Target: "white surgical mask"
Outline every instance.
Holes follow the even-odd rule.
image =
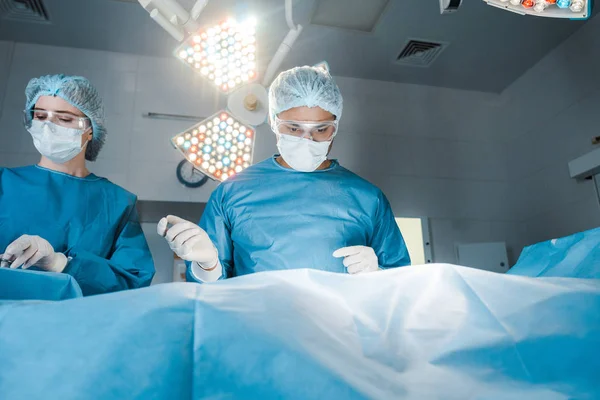
[[[287,164],[297,171],[306,172],[313,172],[326,160],[331,141],[321,142],[317,142],[302,138],[286,135],[277,134],[278,138],[277,146],[281,155]]]
[[[28,130],[32,137],[36,149],[45,157],[56,163],[62,164],[69,161],[79,154],[82,150],[81,140],[84,130],[64,127],[59,126],[51,122],[43,121],[33,120]]]

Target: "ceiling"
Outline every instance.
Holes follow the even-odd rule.
[[[438,0],[391,0],[373,33],[365,33],[309,24],[317,0],[294,0],[294,20],[306,27],[281,68],[310,64],[324,60],[328,61],[334,75],[499,93],[551,50],[582,26],[585,22],[520,16],[488,6],[481,0],[466,0],[456,14],[440,15]],[[137,2],[129,0],[43,0],[51,19],[51,24],[0,20],[0,40],[6,40],[169,57],[177,43],[149,18],[148,14]],[[232,15],[241,19],[244,15],[253,14],[259,22],[257,30],[259,68],[264,69],[288,30],[285,20],[283,0],[211,0],[200,18],[200,24],[216,22]],[[394,61],[409,38],[444,42],[449,44],[429,68],[396,65]],[[351,6],[338,9],[342,16],[352,14]],[[193,0],[179,0],[182,5],[190,6]]]

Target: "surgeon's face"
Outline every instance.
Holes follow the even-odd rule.
[[[87,117],[80,110],[61,98],[52,96],[40,96],[35,105],[34,108],[49,111],[64,113],[69,114],[76,117]],[[86,134],[82,135],[82,148],[92,137],[92,133],[90,129]]]
[[[333,121],[337,118],[330,112],[326,111],[319,107],[313,107],[311,108],[304,106],[300,107],[295,107],[280,113],[276,116],[281,120],[290,121],[314,122]],[[332,143],[329,148],[329,151],[331,151]]]

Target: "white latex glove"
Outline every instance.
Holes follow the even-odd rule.
[[[195,262],[204,269],[211,270],[217,266],[219,261],[217,250],[210,239],[207,233],[196,224],[175,216],[170,215],[161,219],[158,224],[157,229],[158,234],[166,239],[173,252],[182,259],[188,261]]]
[[[372,248],[364,246],[349,246],[351,247],[346,247],[336,250],[333,254],[334,257],[339,258],[344,257],[343,265],[347,268],[349,274],[354,274],[377,271],[380,269],[378,263],[378,258],[375,252]]]
[[[0,266],[15,269],[21,266],[23,270],[33,266],[35,266],[44,270],[54,272],[62,272],[66,266],[68,261],[67,257],[61,253],[56,253],[50,243],[44,239],[38,236],[23,235],[11,243],[6,249],[3,255],[0,255],[1,262]]]

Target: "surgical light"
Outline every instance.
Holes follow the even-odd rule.
[[[289,30],[266,68],[261,83],[253,82],[258,79],[257,64],[256,20],[250,18],[241,23],[231,19],[210,27],[201,28],[197,21],[208,0],[195,0],[193,8],[188,11],[175,0],[138,0],[151,17],[180,44],[174,51],[174,55],[198,74],[208,80],[227,96],[228,112],[222,112],[197,124],[191,129],[172,138],[172,143],[194,167],[213,179],[224,180],[250,166],[253,158],[254,136],[254,127],[262,124],[266,121],[268,110],[268,88],[279,68],[303,29],[302,25],[296,25],[293,20],[293,0],[285,0],[285,15]]]
[[[176,56],[202,76],[209,80],[223,92],[228,93],[247,83],[254,81],[257,77],[256,65],[255,26],[255,19],[249,19],[239,24],[233,18],[205,30],[200,30],[195,34],[188,37],[175,51]]]
[[[222,111],[204,120],[172,138],[173,146],[180,151],[189,162],[193,163],[196,168],[214,180],[223,181],[250,166],[253,158],[255,132],[253,127],[244,124],[226,111]],[[209,137],[205,133],[209,131],[215,133]],[[226,132],[230,129],[231,133]],[[192,146],[194,142],[198,143]]]
[[[483,0],[488,4],[504,10],[509,11],[523,15],[531,15],[543,17],[554,18],[574,19],[575,20],[588,19],[591,14],[592,8],[592,0],[501,0]]]

